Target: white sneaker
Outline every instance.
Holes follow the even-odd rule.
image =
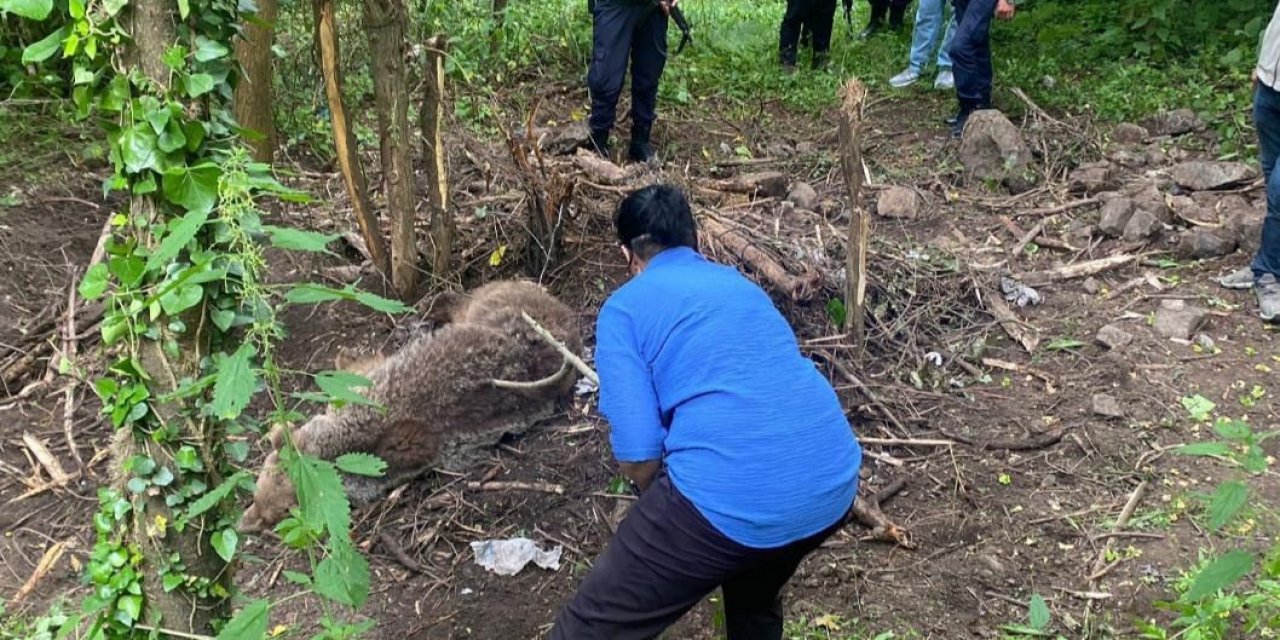
[[[889,82],[892,87],[901,88],[909,86],[918,81],[920,76],[918,72],[911,69],[907,69],[891,78]]]
[[[935,80],[934,87],[937,89],[949,90],[955,88],[955,82],[953,73],[951,69],[943,69],[938,74]]]
[[[1251,266],[1246,266],[1215,280],[1223,287],[1233,289],[1249,289],[1254,287],[1255,283],[1255,275]]]

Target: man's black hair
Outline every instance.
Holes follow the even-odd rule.
[[[632,192],[619,205],[615,221],[619,242],[642,260],[647,260],[664,249],[685,246],[698,250],[697,228],[688,202],[683,192],[674,186],[658,184],[647,186]]]

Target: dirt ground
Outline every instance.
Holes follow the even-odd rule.
[[[784,207],[777,200],[717,199],[695,189],[699,212],[741,226],[789,267],[809,265],[824,283],[808,300],[795,301],[769,286],[805,348],[833,376],[860,437],[887,440],[951,439],[955,446],[868,444],[863,483],[872,493],[900,479],[907,484],[883,506],[887,515],[914,535],[915,551],[863,539],[868,531],[853,522],[803,564],[785,595],[789,617],[816,634],[897,632],[901,638],[997,638],[1001,624],[1022,621],[1032,593],[1044,596],[1067,637],[1134,637],[1133,622],[1166,615],[1154,606],[1202,549],[1261,548],[1276,532],[1271,517],[1280,489],[1274,472],[1254,479],[1253,528],[1215,537],[1205,533],[1199,497],[1228,472],[1220,463],[1172,455],[1166,447],[1212,437],[1178,402],[1197,393],[1216,402],[1222,415],[1245,417],[1257,431],[1278,428],[1274,368],[1280,368],[1280,339],[1258,321],[1251,293],[1221,290],[1210,278],[1247,263],[1243,252],[1200,263],[1158,264],[1158,254],[1094,276],[1039,287],[1042,304],[1014,309],[1023,326],[1036,329],[1042,340],[1031,354],[1011,338],[987,309],[1001,294],[994,266],[1003,263],[1021,273],[1127,252],[1165,249],[1163,242],[1141,245],[1077,235],[1099,221],[1096,204],[1045,215],[1037,210],[1085,197],[1066,189],[1068,170],[1114,150],[1088,122],[1059,122],[1012,104],[1011,115],[1038,154],[1039,185],[1014,197],[961,179],[954,143],[938,123],[942,104],[890,98],[870,108],[866,157],[875,197],[888,185],[912,186],[921,197],[920,215],[911,219],[874,218],[868,354],[859,362],[828,316],[827,301],[839,291],[847,218],[832,126],[778,112],[749,121],[703,127],[679,117],[654,132],[671,161],[663,177],[689,185],[737,173],[774,169],[815,186],[820,202],[816,212]],[[615,471],[607,449],[607,429],[588,394],[528,435],[505,444],[465,478],[436,474],[408,486],[389,504],[355,513],[358,539],[375,571],[372,594],[362,614],[378,621],[377,637],[416,638],[542,638],[631,500],[606,492]],[[78,384],[66,405],[67,378],[48,374],[48,349],[0,402],[0,598],[8,600],[21,589],[50,544],[69,541],[64,557],[11,612],[37,612],[60,594],[82,590],[76,569],[90,548],[96,487],[107,477],[106,434],[92,393]],[[106,169],[53,155],[43,165],[0,176],[0,229],[0,365],[8,366],[42,340],[61,345],[68,289],[94,249],[109,202],[98,187]],[[454,287],[517,274],[522,198],[499,145],[467,139],[454,156],[463,273]],[[566,257],[542,279],[577,310],[589,345],[596,309],[626,274],[610,242],[609,213],[619,189],[581,184],[566,234]],[[342,303],[289,310],[281,364],[303,372],[328,368],[339,346],[390,349],[431,325],[418,314],[398,321]],[[514,577],[498,577],[475,565],[468,542],[518,535],[565,550],[558,572],[529,567]],[[319,202],[272,212],[286,222],[328,230],[349,230],[349,211],[338,175],[310,166],[297,179]],[[291,594],[280,573],[301,563],[271,538],[250,540],[239,582],[250,596]],[[1163,302],[1177,299],[1209,309],[1201,345],[1159,337],[1147,321]],[[272,263],[275,280],[330,279],[353,255],[316,259],[279,255]],[[67,487],[24,495],[44,481],[23,437],[43,441],[75,478]],[[714,595],[672,629],[670,638],[716,638]],[[1001,216],[1081,249],[1009,252],[1018,241]],[[564,492],[467,490],[466,481],[486,477],[560,484]],[[273,613],[273,622],[301,631],[313,627],[318,604],[301,598]],[[1114,323],[1134,337],[1114,352],[1093,339],[1100,326]],[[1212,137],[1193,134],[1153,144],[1212,153]],[[1123,171],[1123,182],[1159,181],[1168,164]],[[1106,419],[1092,409],[1098,393],[1113,396],[1125,416]],[[564,116],[581,96],[566,90],[544,116]],[[1135,494],[1136,511],[1122,532],[1109,529]],[[461,157],[463,149],[494,161],[491,175]],[[721,144],[752,148],[755,161],[720,153]],[[79,324],[81,350],[92,350],[91,326]],[[1261,209],[1257,184],[1236,194]],[[494,266],[490,256],[507,243],[510,257]],[[720,245],[710,244],[717,260],[738,261]],[[1240,401],[1257,385],[1267,393],[1255,402]],[[421,302],[423,309],[446,284],[437,283]]]

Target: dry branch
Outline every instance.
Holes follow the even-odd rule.
[[[851,512],[854,519],[871,530],[869,538],[876,541],[890,542],[907,549],[916,549],[917,545],[908,531],[890,520],[883,512],[874,497],[865,498],[860,494],[855,500]]]
[[[1019,279],[1029,286],[1041,286],[1066,280],[1090,276],[1130,264],[1140,257],[1136,254],[1121,254],[1065,266],[1057,269],[1028,272],[1020,275]]]
[[[66,473],[58,459],[48,449],[44,444],[29,434],[23,433],[22,440],[24,444],[50,476],[52,483],[59,486],[63,486],[70,481],[72,476]]]
[[[1037,217],[1054,215],[1060,213],[1078,208],[1095,204],[1101,202],[1100,198],[1090,197],[1054,206],[1032,209],[1021,212],[1012,213],[1015,217]]]
[[[444,63],[448,42],[444,35],[436,35],[426,42],[426,89],[421,113],[420,124],[428,184],[428,202],[430,209],[431,238],[433,247],[431,268],[438,276],[448,272],[455,229],[455,223],[448,201],[448,177],[442,131],[444,122],[445,88],[445,76]]]
[[[43,554],[32,574],[10,601],[12,605],[18,604],[34,591],[40,582],[53,568],[61,557],[69,541],[63,541],[50,546]]]
[[[1033,327],[1026,327],[1016,316],[1004,300],[996,296],[989,296],[986,300],[990,312],[997,320],[1006,333],[1016,341],[1029,353],[1034,353],[1039,343],[1038,331]]]
[[[486,483],[474,482],[467,483],[467,488],[471,490],[490,491],[530,491],[559,494],[564,494],[564,487],[559,484],[540,482],[502,481],[491,481]]]
[[[570,350],[552,334],[526,313],[522,312],[522,318],[545,340],[560,352],[567,362],[571,364],[589,380],[594,384],[599,385],[599,375],[580,358]]]
[[[869,214],[865,209],[861,192],[865,176],[861,145],[861,130],[863,118],[863,109],[867,94],[865,86],[856,78],[851,78],[842,89],[842,103],[838,119],[841,165],[850,205],[850,220],[846,250],[847,255],[845,299],[846,307],[845,330],[851,332],[855,346],[860,354],[865,346],[865,319],[866,261],[870,232]]]
[[[717,242],[775,287],[794,300],[803,300],[808,298],[819,284],[821,277],[817,272],[809,271],[800,276],[793,275],[770,255],[756,246],[750,240],[740,233],[730,229],[713,216],[704,216],[701,221],[701,229],[709,237]]]

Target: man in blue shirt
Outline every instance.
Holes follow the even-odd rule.
[[[611,425],[611,445],[624,473],[642,493],[571,602],[558,614],[552,640],[653,639],[716,588],[723,590],[728,640],[781,639],[783,629],[780,591],[803,559],[841,526],[855,499],[862,452],[830,382],[799,350],[794,333],[764,291],[730,267],[715,264],[697,252],[696,224],[684,195],[672,187],[657,185],[634,191],[621,204],[614,224],[633,278],[606,300],[597,320],[596,364],[600,378],[600,409]]]

